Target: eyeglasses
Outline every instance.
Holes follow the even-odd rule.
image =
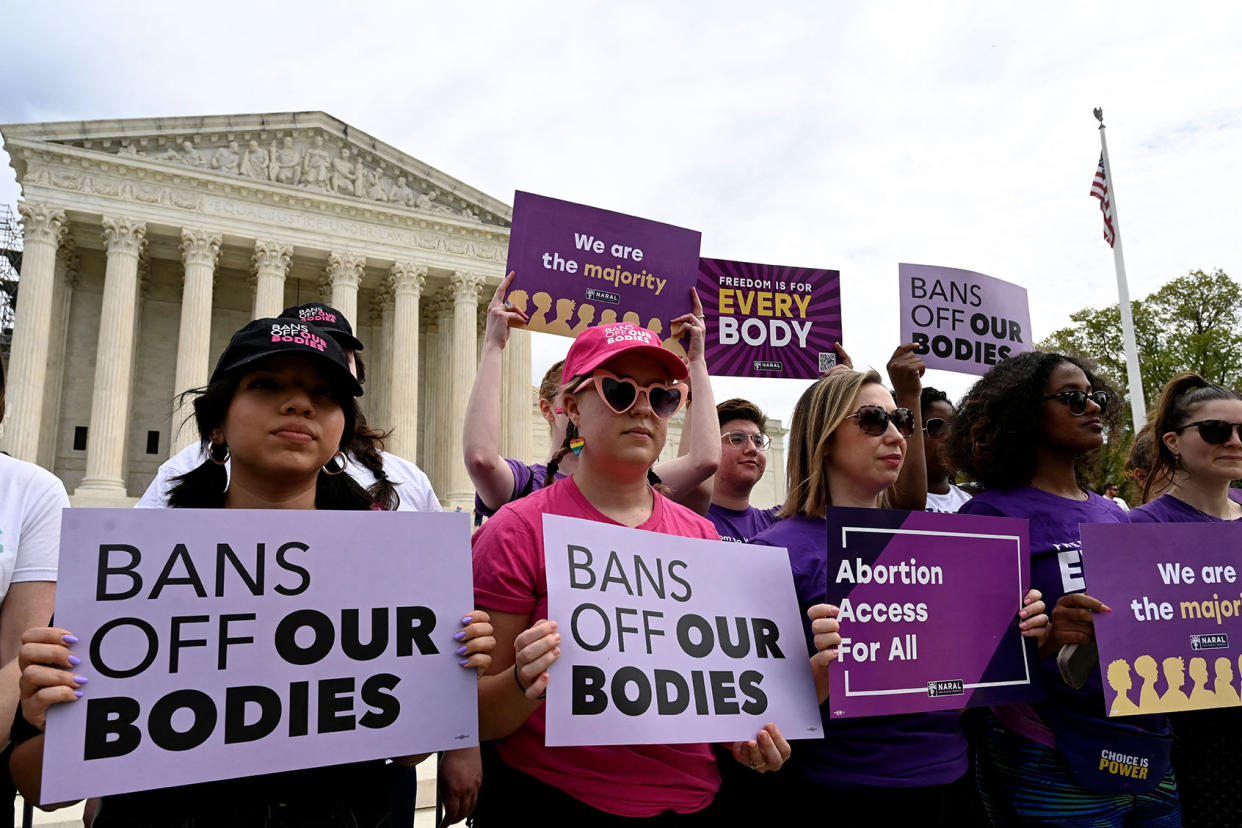
[[[1100,408],[1101,412],[1107,409],[1112,396],[1110,392],[1104,391],[1094,391],[1089,393],[1078,389],[1073,389],[1042,397],[1043,401],[1056,399],[1066,404],[1071,414],[1075,416],[1080,416],[1086,413],[1087,401],[1093,402]]]
[[[683,387],[675,383],[671,384],[656,382],[646,386],[641,386],[632,379],[617,376],[606,370],[597,370],[592,376],[577,386],[572,393],[580,392],[588,385],[593,383],[600,397],[613,412],[621,414],[631,409],[637,401],[641,392],[645,394],[653,414],[660,419],[667,419],[676,414],[683,404],[685,396]]]
[[[923,428],[930,438],[938,438],[947,432],[949,421],[943,418],[931,418],[926,420]]]
[[[1215,445],[1226,443],[1235,432],[1242,441],[1242,423],[1231,423],[1220,420],[1205,420],[1185,424],[1173,430],[1178,433],[1185,429],[1197,426],[1200,437],[1204,442]]]
[[[741,431],[732,431],[721,435],[722,440],[727,440],[731,445],[741,448],[746,446],[748,440],[753,441],[755,448],[760,451],[766,451],[771,442],[770,436],[759,432],[751,434]]]
[[[890,412],[880,406],[872,405],[865,405],[845,418],[856,418],[861,431],[868,436],[881,436],[887,431],[888,423],[892,423],[903,437],[911,437],[914,431],[914,416],[911,410],[906,408],[897,408]]]

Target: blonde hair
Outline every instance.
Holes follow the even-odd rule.
[[[787,439],[787,498],[777,515],[781,519],[796,516],[820,517],[831,502],[828,483],[826,458],[832,435],[845,418],[854,413],[860,390],[867,384],[883,384],[880,376],[874,369],[865,373],[839,370],[816,381],[800,398],[794,410]]]

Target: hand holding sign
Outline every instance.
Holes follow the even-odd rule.
[[[515,660],[514,671],[518,686],[530,700],[543,699],[550,678],[549,669],[561,654],[559,646],[561,637],[555,621],[539,620],[530,628],[519,634],[515,640]]]
[[[506,346],[509,335],[509,328],[525,326],[528,321],[528,317],[524,310],[514,306],[512,302],[505,298],[509,288],[515,277],[515,273],[510,272],[496,289],[488,305],[484,341],[502,349]]]
[[[807,613],[812,622],[811,627],[816,654],[810,658],[819,702],[822,706],[829,693],[828,669],[830,664],[838,658],[841,641],[840,625],[837,619],[840,611],[838,607],[830,604],[816,604],[808,609]]]
[[[28,630],[22,634],[22,645],[18,656],[20,673],[19,686],[22,702],[22,712],[27,721],[41,732],[45,727],[47,709],[53,704],[74,701],[81,696],[80,688],[88,678],[74,674],[73,670],[81,661],[69,651],[67,644],[77,643],[78,638],[68,631],[60,628],[42,627]]]
[[[1095,642],[1094,613],[1109,613],[1113,611],[1102,602],[1084,593],[1071,593],[1062,596],[1054,607],[1052,613],[1052,640],[1056,645],[1075,644],[1090,644]]]

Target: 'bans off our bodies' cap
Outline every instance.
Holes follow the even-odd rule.
[[[345,315],[338,310],[325,304],[317,302],[288,307],[279,314],[280,318],[292,319],[311,324],[325,331],[343,348],[356,351],[363,350],[363,343],[353,335],[352,325]]]
[[[261,318],[251,322],[235,333],[219,359],[210,379],[211,383],[230,373],[270,356],[281,354],[298,354],[312,358],[324,371],[324,376],[336,388],[356,398],[363,395],[362,387],[351,371],[344,351],[327,330],[288,318]]]
[[[682,380],[688,376],[688,368],[683,360],[663,346],[658,336],[649,329],[627,322],[588,327],[576,337],[565,359],[562,371],[562,383],[577,376],[590,374],[597,368],[612,358],[625,353],[639,353],[651,356],[665,366],[673,380]]]

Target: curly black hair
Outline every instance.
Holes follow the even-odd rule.
[[[953,408],[953,403],[948,398],[947,394],[943,391],[930,386],[926,386],[922,388],[920,396],[920,409],[924,411],[931,405],[937,402],[944,402]]]
[[[990,489],[1011,489],[1027,484],[1035,474],[1036,448],[1043,438],[1041,413],[1049,377],[1059,364],[1068,363],[1081,368],[1093,389],[1115,393],[1107,381],[1094,371],[1094,366],[1074,357],[1052,352],[1031,351],[1014,356],[996,365],[974,385],[962,400],[948,437],[946,449],[952,465]],[[1114,402],[1100,415],[1110,430],[1116,426],[1116,414],[1122,407]],[[1091,452],[1077,458],[1076,469],[1080,481],[1085,479],[1086,464]]]

